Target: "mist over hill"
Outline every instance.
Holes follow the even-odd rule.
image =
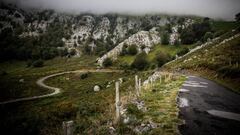
[[[62,0],[5,0],[2,1],[9,3],[13,3],[21,7],[26,8],[49,9],[51,9],[62,12],[75,13],[79,13],[88,12],[96,14],[114,13],[127,14],[137,14],[162,13],[184,15],[192,15],[205,16],[213,18],[218,18],[228,20],[234,20],[234,15],[240,11],[240,1],[238,0],[179,0],[146,0],[148,1],[142,0],[120,0],[122,1],[116,0],[69,0],[68,1]]]

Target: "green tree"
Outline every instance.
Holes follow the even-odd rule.
[[[44,63],[43,60],[39,59],[40,60],[37,60],[32,63],[33,67],[43,67]]]
[[[149,63],[147,59],[147,56],[145,52],[138,54],[135,59],[131,65],[131,67],[137,69],[138,70],[142,70],[146,69],[149,65]]]
[[[91,51],[91,47],[89,45],[85,44],[84,47],[84,53],[88,55],[90,55]]]
[[[239,13],[235,15],[235,20],[238,22],[240,22],[240,13]]]
[[[128,54],[132,55],[136,55],[138,53],[137,46],[136,45],[132,45],[128,47]]]
[[[112,66],[113,63],[111,58],[106,58],[103,62],[103,66],[106,67]]]
[[[161,38],[162,44],[167,45],[169,44],[169,34],[167,32],[163,32]]]
[[[212,39],[213,37],[213,33],[211,32],[206,32],[203,38],[203,42],[204,40],[205,42],[209,40],[207,39]]]
[[[189,49],[186,47],[185,47],[176,53],[178,54],[176,55],[181,56],[189,52]]]
[[[155,59],[157,63],[158,67],[160,67],[166,63],[171,60],[171,59],[170,55],[163,52],[158,52],[158,53],[155,57]]]

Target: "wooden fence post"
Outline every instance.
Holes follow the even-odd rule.
[[[135,75],[135,88],[137,97],[139,97],[139,90],[138,77],[139,76]]]
[[[63,125],[63,135],[73,135],[73,121],[65,121],[67,122],[63,122],[62,127]]]
[[[139,95],[141,92],[141,78],[139,78],[139,84],[138,82],[139,91]]]
[[[116,92],[115,104],[116,108],[116,116],[115,123],[118,123],[120,118],[120,105],[121,105],[120,101],[119,88],[119,84],[118,80],[115,84]]]

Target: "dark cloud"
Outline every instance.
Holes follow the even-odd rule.
[[[213,18],[219,18],[229,20],[233,20],[236,13],[240,12],[240,0],[4,0],[10,2],[14,2],[18,5],[27,8],[35,8],[52,9],[63,12],[79,13],[80,12],[90,12],[100,14],[112,12],[119,13],[139,14],[150,13],[159,13],[182,14],[189,14],[194,15],[207,16]]]

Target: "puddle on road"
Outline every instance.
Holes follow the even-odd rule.
[[[216,110],[208,110],[207,112],[212,115],[223,118],[235,120],[240,121],[240,114],[229,112],[222,111]]]
[[[179,89],[179,92],[189,92],[189,90],[187,89]]]
[[[179,98],[179,107],[182,107],[180,108],[184,107],[188,107],[189,105],[188,99],[184,98]]]

